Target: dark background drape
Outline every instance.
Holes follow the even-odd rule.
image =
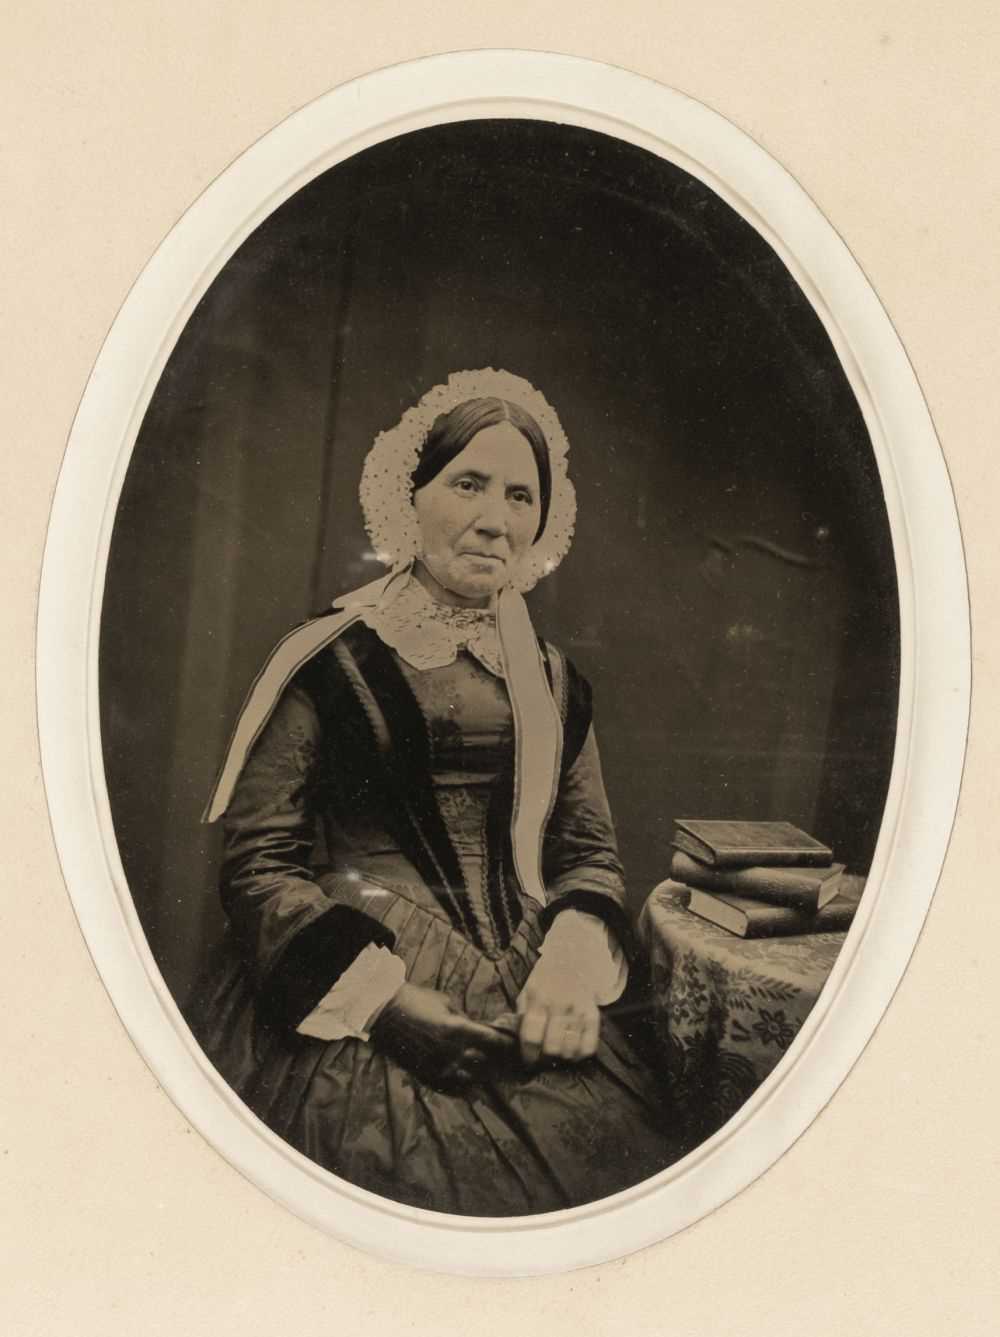
[[[557,409],[569,437],[580,511],[574,548],[560,569],[529,597],[537,628],[571,655],[593,684],[599,742],[635,907],[666,873],[673,816],[786,817],[830,842],[853,869],[865,870],[875,844],[889,776],[897,708],[898,632],[896,584],[886,513],[869,440],[853,394],[819,320],[775,253],[737,213],[687,173],[641,150],[595,133],[544,122],[478,120],[392,139],[323,174],[274,213],[229,261],[192,316],[170,359],[140,431],[116,516],[105,591],[100,660],[103,758],[119,847],[140,918],[169,986],[186,994],[222,926],[215,887],[219,832],[198,822],[236,712],[258,664],[290,625],[379,573],[361,526],[356,481],[372,438],[453,369],[500,365],[533,381]]]

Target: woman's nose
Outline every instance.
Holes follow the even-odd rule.
[[[479,531],[494,536],[501,536],[506,533],[508,520],[505,498],[485,496],[478,515],[476,525]]]

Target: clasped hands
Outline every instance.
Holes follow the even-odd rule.
[[[542,1059],[559,1059],[569,1062],[577,1062],[592,1056],[597,1050],[600,1031],[600,1015],[593,984],[563,959],[555,954],[539,958],[518,999],[519,1037],[521,1056],[530,1066]]]
[[[563,962],[547,964],[545,955],[538,960],[517,1002],[517,1016],[493,1025],[477,1022],[453,1006],[444,992],[408,983],[403,984],[372,1024],[370,1032],[373,1044],[430,1087],[440,1090],[461,1090],[519,1062],[530,1067],[544,1060],[570,1062],[585,1060],[596,1052],[600,1030],[600,1014],[592,986]]]

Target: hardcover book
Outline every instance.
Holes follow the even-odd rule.
[[[845,869],[842,863],[831,864],[828,868],[780,867],[717,868],[703,863],[678,848],[674,853],[671,864],[671,877],[691,887],[743,896],[777,905],[813,912],[822,908],[837,896]]]
[[[813,913],[786,907],[772,905],[744,897],[723,893],[713,893],[697,888],[691,888],[688,909],[698,916],[743,938],[780,937],[825,932],[847,931],[858,908],[861,887],[846,888],[818,912]]]
[[[833,862],[833,854],[830,848],[790,823],[782,821],[752,821],[675,818],[674,845],[704,863],[717,867],[792,866],[827,867]]]

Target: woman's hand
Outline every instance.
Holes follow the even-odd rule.
[[[405,982],[382,1010],[370,1029],[371,1043],[429,1086],[440,1091],[459,1091],[486,1077],[509,1057],[517,1045],[514,1037],[475,1021],[453,1007],[445,993]]]
[[[597,1050],[600,1032],[600,1015],[592,983],[573,970],[557,953],[539,958],[518,999],[519,1035],[522,1057],[527,1064],[535,1064],[541,1057],[576,1062],[591,1057]]]

